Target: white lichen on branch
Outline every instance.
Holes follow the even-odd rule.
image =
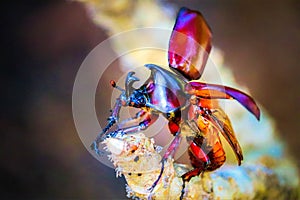
[[[128,185],[126,186],[127,196],[131,198],[147,199],[151,195],[152,199],[178,199],[181,193],[182,185],[181,175],[190,169],[185,165],[174,163],[173,159],[168,159],[161,179],[152,194],[149,193],[149,189],[157,178],[161,169],[161,156],[155,149],[154,140],[148,138],[142,133],[127,135],[120,137],[107,139],[104,143],[109,147],[108,150],[112,152],[116,152],[114,148],[118,148],[121,146],[114,146],[116,140],[120,141],[116,144],[119,145],[122,140],[122,151],[117,154],[111,154],[114,165],[117,169],[117,173],[123,174],[126,180]],[[186,187],[184,199],[295,199],[297,196],[297,185],[288,182],[288,180],[296,177],[290,177],[286,174],[280,174],[275,166],[269,168],[262,164],[245,164],[242,166],[227,165],[218,170],[209,173],[205,173],[197,177],[192,178]],[[283,170],[293,170],[290,165],[281,166]]]

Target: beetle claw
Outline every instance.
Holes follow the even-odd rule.
[[[121,137],[126,133],[121,129],[116,131],[110,132],[110,133],[106,135],[105,139],[110,138],[116,138],[117,136],[121,136]]]
[[[91,145],[91,147],[90,145],[91,150],[95,151],[95,153],[99,156],[103,156],[104,154],[104,152],[99,150],[98,144],[95,140]]]
[[[98,145],[96,141],[94,141],[90,146],[91,150],[97,151],[96,150],[98,149]]]
[[[166,160],[167,159],[162,159],[161,164],[162,164],[160,173],[157,179],[149,189],[148,187],[148,190],[150,193],[151,194],[157,185],[161,178],[164,171],[164,167]]]
[[[151,191],[147,198],[147,200],[152,200],[153,194]]]

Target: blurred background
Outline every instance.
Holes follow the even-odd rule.
[[[75,128],[72,117],[72,88],[76,73],[85,57],[95,46],[108,37],[107,31],[93,22],[85,6],[77,1],[43,1],[38,3],[33,1],[1,3],[1,76],[2,108],[0,121],[2,137],[0,141],[1,151],[1,197],[5,199],[35,198],[42,199],[125,199],[125,183],[122,178],[116,179],[114,170],[103,165],[91,156],[81,142]],[[212,28],[214,36],[214,44],[224,52],[226,65],[230,67],[239,83],[248,87],[253,97],[262,104],[274,119],[288,150],[295,158],[299,169],[300,161],[299,147],[300,131],[300,90],[299,81],[300,23],[300,1],[267,1],[229,1],[225,2],[209,1],[159,1],[160,6],[176,8],[184,6],[201,11]],[[97,93],[97,102],[103,109],[99,115],[100,122],[104,122],[109,113],[110,101],[107,97],[108,93],[104,95]],[[111,79],[120,76],[121,72],[106,71],[114,76],[101,81],[105,84]],[[113,65],[118,66],[117,60]]]

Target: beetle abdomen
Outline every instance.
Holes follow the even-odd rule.
[[[192,166],[195,168],[199,168],[203,170],[204,171],[212,171],[220,167],[225,163],[226,157],[225,152],[220,141],[218,141],[212,146],[206,144],[208,143],[199,142],[194,140],[191,144],[188,152]]]

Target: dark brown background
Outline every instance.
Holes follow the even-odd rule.
[[[2,3],[1,8],[1,99],[2,105],[0,122],[1,134],[1,198],[8,199],[20,198],[59,199],[65,198],[88,199],[116,199],[125,198],[124,180],[114,178],[114,171],[102,165],[89,154],[82,144],[77,134],[73,123],[71,107],[71,98],[73,82],[77,71],[81,63],[90,50],[107,37],[104,31],[92,23],[82,5],[76,2],[52,1],[45,1],[39,3],[29,2]],[[214,33],[214,44],[224,51],[226,64],[231,67],[238,81],[248,87],[253,95],[267,110],[275,119],[281,134],[281,138],[287,142],[287,147],[295,157],[299,167],[300,162],[299,149],[300,122],[299,86],[300,8],[299,1],[268,1],[229,1],[222,3],[215,1],[191,1],[187,3],[177,2],[178,6],[185,6],[199,10],[204,14]],[[104,98],[99,98],[104,109],[102,117],[108,114],[109,101]]]

